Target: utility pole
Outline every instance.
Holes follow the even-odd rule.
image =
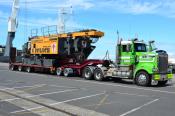
[[[120,49],[119,51],[120,47],[120,45],[119,47],[120,43],[121,39],[120,41],[119,31],[117,29],[117,37],[118,35],[117,40],[116,48],[116,52],[115,61],[117,65],[120,61],[119,62],[120,58],[119,59],[120,56]]]

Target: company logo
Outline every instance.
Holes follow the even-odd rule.
[[[52,43],[51,46],[52,51],[53,53],[57,53],[57,48],[56,43]]]

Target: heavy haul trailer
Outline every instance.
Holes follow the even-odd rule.
[[[62,73],[59,74],[60,68],[65,66],[64,71],[64,75],[67,76],[72,75],[71,72],[75,74],[81,75],[82,70],[85,66],[90,65],[95,66],[99,64],[103,64],[104,60],[87,60],[87,58],[95,48],[92,44],[97,42],[100,37],[104,36],[103,32],[92,29],[90,30],[84,30],[76,32],[65,33],[61,34],[52,34],[40,36],[34,36],[30,37],[28,42],[24,44],[23,49],[23,56],[22,61],[18,62],[11,63],[10,65],[10,69],[12,70],[25,71],[29,72],[34,71],[43,71],[41,72],[49,71],[52,73],[56,73],[57,75],[61,75]],[[67,67],[69,66],[70,68]]]

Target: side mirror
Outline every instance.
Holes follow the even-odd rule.
[[[151,52],[155,50],[157,50],[157,48],[155,46],[155,41],[149,41],[149,51]]]

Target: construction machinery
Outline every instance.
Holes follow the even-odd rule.
[[[95,48],[92,44],[97,42],[98,39],[104,35],[104,33],[96,30],[81,30],[83,31],[74,32],[59,34],[55,34],[43,36],[36,36],[29,38],[29,40],[23,47],[23,51],[24,55],[23,62],[25,64],[42,64],[43,62],[43,66],[49,65],[52,66],[52,65],[56,67],[61,66],[65,64],[71,64],[80,63],[84,61],[91,53]]]

